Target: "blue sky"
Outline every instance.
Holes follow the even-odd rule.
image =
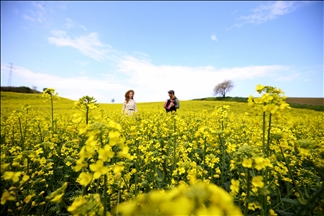
[[[29,2],[1,1],[1,86],[7,86],[9,81],[10,63],[13,63],[11,86],[36,86],[38,91],[46,87],[55,88],[60,96],[76,100],[85,95],[93,96],[101,103],[110,103],[113,98],[117,104],[123,102],[125,92],[130,89],[134,89],[136,102],[163,101],[168,97],[167,91],[173,89],[180,100],[213,96],[213,88],[219,83],[227,79],[233,80],[235,86],[228,96],[236,96],[247,97],[251,94],[257,96],[255,89],[257,84],[274,86],[282,89],[288,97],[323,97],[323,2],[289,2],[285,1],[243,2],[220,2],[216,1],[198,2],[191,1],[185,2],[111,2],[107,1],[91,2]]]

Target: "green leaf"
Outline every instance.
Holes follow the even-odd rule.
[[[286,212],[282,210],[275,210],[276,212],[283,216],[293,216],[296,214],[292,213]]]
[[[293,205],[300,205],[300,203],[296,200],[291,199],[287,198],[282,198],[282,201],[288,203],[289,203]]]

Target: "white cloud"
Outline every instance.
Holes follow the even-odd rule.
[[[62,96],[70,99],[77,100],[81,97],[86,95],[93,96],[99,101],[107,101],[111,100],[113,95],[112,92],[120,92],[124,91],[127,87],[120,84],[111,80],[115,77],[108,77],[111,79],[104,78],[104,79],[88,77],[90,76],[84,76],[84,75],[68,78],[61,77],[53,75],[35,72],[23,67],[19,66],[15,66],[14,72],[15,76],[16,83],[21,82],[26,83],[25,86],[36,86],[40,89],[47,88],[51,87],[56,89],[58,93]],[[1,71],[8,71],[8,66],[2,63],[1,67]]]
[[[255,9],[254,9],[252,14],[247,16],[241,16],[240,19],[247,23],[257,24],[265,22],[269,20],[271,20],[294,11],[297,7],[297,3],[295,2],[291,2],[277,1],[271,4],[263,5]]]
[[[48,12],[45,7],[47,5],[43,2],[32,2],[33,8],[32,10],[28,9],[26,9],[27,14],[25,14],[24,13],[23,18],[30,21],[36,21],[43,24],[48,24],[47,17]]]
[[[209,37],[211,37],[211,40],[216,41],[217,41],[217,38],[215,34],[213,34]]]
[[[279,17],[290,13],[294,11],[298,8],[303,6],[307,4],[309,4],[309,2],[297,1],[278,1],[274,2],[270,2],[262,5],[252,10],[252,14],[244,16],[238,17],[239,23],[234,24],[232,27],[228,28],[229,29],[237,27],[238,28],[242,27],[245,24],[259,24],[267,22],[267,21],[275,19]]]
[[[66,19],[65,28],[70,29],[74,27],[76,25],[74,23],[71,19],[67,18]]]
[[[81,25],[79,25],[79,27],[86,31],[87,29],[85,26]]]
[[[294,74],[282,75],[280,76],[275,80],[280,81],[290,81],[295,79],[301,76],[303,74],[299,73],[292,73]]]
[[[23,18],[26,20],[33,21],[34,23],[35,19],[25,14],[23,14]]]
[[[49,37],[49,42],[57,46],[67,46],[77,49],[85,55],[95,59],[99,61],[104,60],[114,60],[115,76],[109,73],[95,77],[89,77],[79,76],[72,79],[53,77],[51,79],[56,81],[57,86],[69,92],[68,94],[72,99],[72,92],[77,91],[82,91],[76,86],[83,86],[83,94],[89,94],[86,91],[103,98],[102,92],[111,95],[115,95],[116,102],[121,102],[124,92],[133,88],[136,92],[136,100],[143,102],[148,101],[162,101],[166,98],[168,90],[174,89],[178,97],[184,100],[211,96],[213,87],[218,83],[226,79],[230,79],[235,81],[242,80],[251,80],[265,77],[274,80],[284,72],[286,76],[290,76],[292,73],[289,67],[278,65],[252,66],[216,69],[212,66],[192,67],[182,66],[156,65],[151,62],[149,56],[144,53],[138,52],[133,52],[132,55],[126,55],[114,50],[108,45],[103,44],[99,39],[96,33],[91,33],[86,36],[70,37],[65,31],[52,31],[52,37]]]
[[[84,30],[88,30],[87,29],[85,26],[78,24],[75,23],[72,19],[68,18],[64,19],[66,20],[66,22],[64,26],[65,28],[69,29],[76,28],[80,28]]]
[[[210,96],[213,88],[216,84],[226,79],[239,80],[256,79],[262,77],[276,77],[280,72],[289,70],[288,67],[278,65],[266,66],[254,66],[217,69],[211,66],[199,67],[172,66],[166,65],[154,65],[147,61],[138,59],[130,56],[121,59],[117,67],[120,72],[129,75],[125,82],[134,87],[141,96],[141,100],[146,101],[162,101],[166,96],[166,92],[170,89],[174,89],[179,97],[183,99],[189,99]]]
[[[116,74],[107,73],[93,76],[85,74],[81,72],[69,78],[35,72],[19,66],[15,66],[15,79],[17,84],[18,78],[26,86],[37,86],[38,88],[51,87],[56,88],[60,95],[64,97],[76,100],[85,95],[94,96],[100,103],[110,102],[113,97],[117,103],[122,103],[124,93],[129,89],[134,89],[136,93],[135,98],[138,102],[163,101],[167,98],[167,91],[171,89],[175,90],[177,96],[182,100],[212,96],[212,89],[218,83],[226,79],[230,79],[235,82],[238,81],[251,80],[265,77],[275,80],[284,70],[289,77],[289,67],[277,65],[263,66],[254,66],[218,69],[211,66],[197,67],[176,66],[164,65],[155,65],[146,60],[141,59],[130,56],[121,57],[116,67]],[[7,65],[2,65],[1,70],[8,71]],[[293,79],[295,75],[291,75]],[[254,93],[250,91],[248,94]]]
[[[101,43],[98,37],[97,33],[89,33],[88,35],[84,36],[77,37],[71,38],[66,32],[62,31],[52,31],[53,36],[48,38],[48,41],[52,44],[63,47],[64,46],[72,47],[73,48],[78,49],[81,53],[98,61],[100,61],[109,57],[107,52],[111,52],[113,51],[109,45],[105,45]]]

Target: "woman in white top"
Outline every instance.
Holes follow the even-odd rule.
[[[132,116],[134,112],[137,112],[136,103],[134,99],[133,100],[134,92],[133,90],[130,90],[125,93],[125,99],[122,110],[122,114],[124,115],[126,113],[131,116]]]

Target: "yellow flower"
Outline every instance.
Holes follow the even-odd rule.
[[[29,203],[32,198],[33,197],[37,195],[33,194],[31,195],[27,195],[29,196],[25,197],[24,201],[25,203]]]
[[[267,103],[271,101],[272,99],[273,101],[273,95],[272,97],[269,93],[265,93],[262,97],[263,101]]]
[[[21,182],[20,181],[20,185],[23,185],[30,177],[28,175],[24,175]]]
[[[277,216],[277,212],[276,214],[275,211],[271,209],[269,211],[269,215],[272,216]]]
[[[57,195],[50,201],[56,203],[60,203],[62,199],[62,196],[65,194],[64,193]]]
[[[1,204],[3,205],[8,201],[14,201],[15,199],[15,197],[10,194],[6,189],[2,195],[1,200]]]
[[[94,176],[93,177],[94,179],[98,179],[100,176],[108,173],[108,167],[105,167],[102,160],[98,160],[95,164],[91,164],[90,166],[90,170],[94,172]]]
[[[98,151],[99,155],[99,160],[100,158],[103,162],[107,161],[110,161],[111,157],[112,159],[114,155],[114,153],[111,148],[111,146],[107,145],[105,145],[104,148],[100,148]]]
[[[78,172],[83,168],[87,167],[89,165],[87,163],[82,160],[81,161],[80,159],[76,161],[76,165],[73,167],[74,171]]]
[[[248,209],[253,210],[257,209],[258,207],[260,210],[261,206],[257,203],[253,202],[248,204]]]
[[[245,158],[242,163],[242,165],[243,167],[252,168],[252,159],[247,159]]]
[[[310,155],[310,150],[309,149],[299,148],[300,155],[302,155],[306,156]]]
[[[84,186],[86,186],[90,183],[92,179],[92,175],[91,174],[82,172],[79,176],[79,177],[78,179],[80,184]]]
[[[1,163],[1,171],[5,171],[9,166],[11,164],[7,163],[3,163],[2,165]]]
[[[260,94],[262,91],[265,87],[266,86],[263,86],[259,84],[258,84],[256,88],[256,92],[257,90]]]
[[[109,140],[110,138],[109,143],[109,145],[113,146],[117,144],[118,142],[119,144],[120,138],[119,140],[120,134],[120,132],[116,131],[110,131],[109,134]]]
[[[122,151],[118,152],[118,157],[121,158],[126,158],[130,159],[131,155],[128,153],[129,149],[129,147],[128,146],[124,146],[123,148],[122,146]]]
[[[113,169],[113,172],[118,175],[120,175],[121,171],[125,170],[124,169],[124,167],[125,166],[115,165]]]
[[[19,180],[19,176],[20,176],[22,172],[16,172],[8,171],[3,174],[3,178],[6,180],[12,180],[14,182],[18,182]]]
[[[260,170],[266,167],[266,164],[268,164],[268,162],[266,163],[265,159],[261,157],[257,157],[254,159],[255,163],[254,168],[257,168],[255,169]]]
[[[264,165],[268,167],[273,167],[273,165],[271,163],[270,159],[266,158],[264,161]]]
[[[87,200],[83,197],[77,197],[73,202],[71,206],[69,206],[67,210],[72,213],[80,207],[86,203],[87,203]]]
[[[255,176],[254,178],[253,176],[252,182],[253,186],[260,188],[263,188],[264,186],[263,177],[261,176]]]
[[[286,108],[291,108],[289,104],[287,103],[282,103],[280,106],[281,111],[282,110]]]
[[[231,182],[231,186],[230,187],[232,194],[234,194],[238,193],[240,188],[239,187],[240,183],[239,180],[236,180],[232,179]]]
[[[51,195],[46,196],[46,200],[51,200],[51,202],[55,202],[58,203],[60,202],[62,197],[64,194],[64,192],[68,185],[68,182],[65,182],[62,186],[50,194]]]

